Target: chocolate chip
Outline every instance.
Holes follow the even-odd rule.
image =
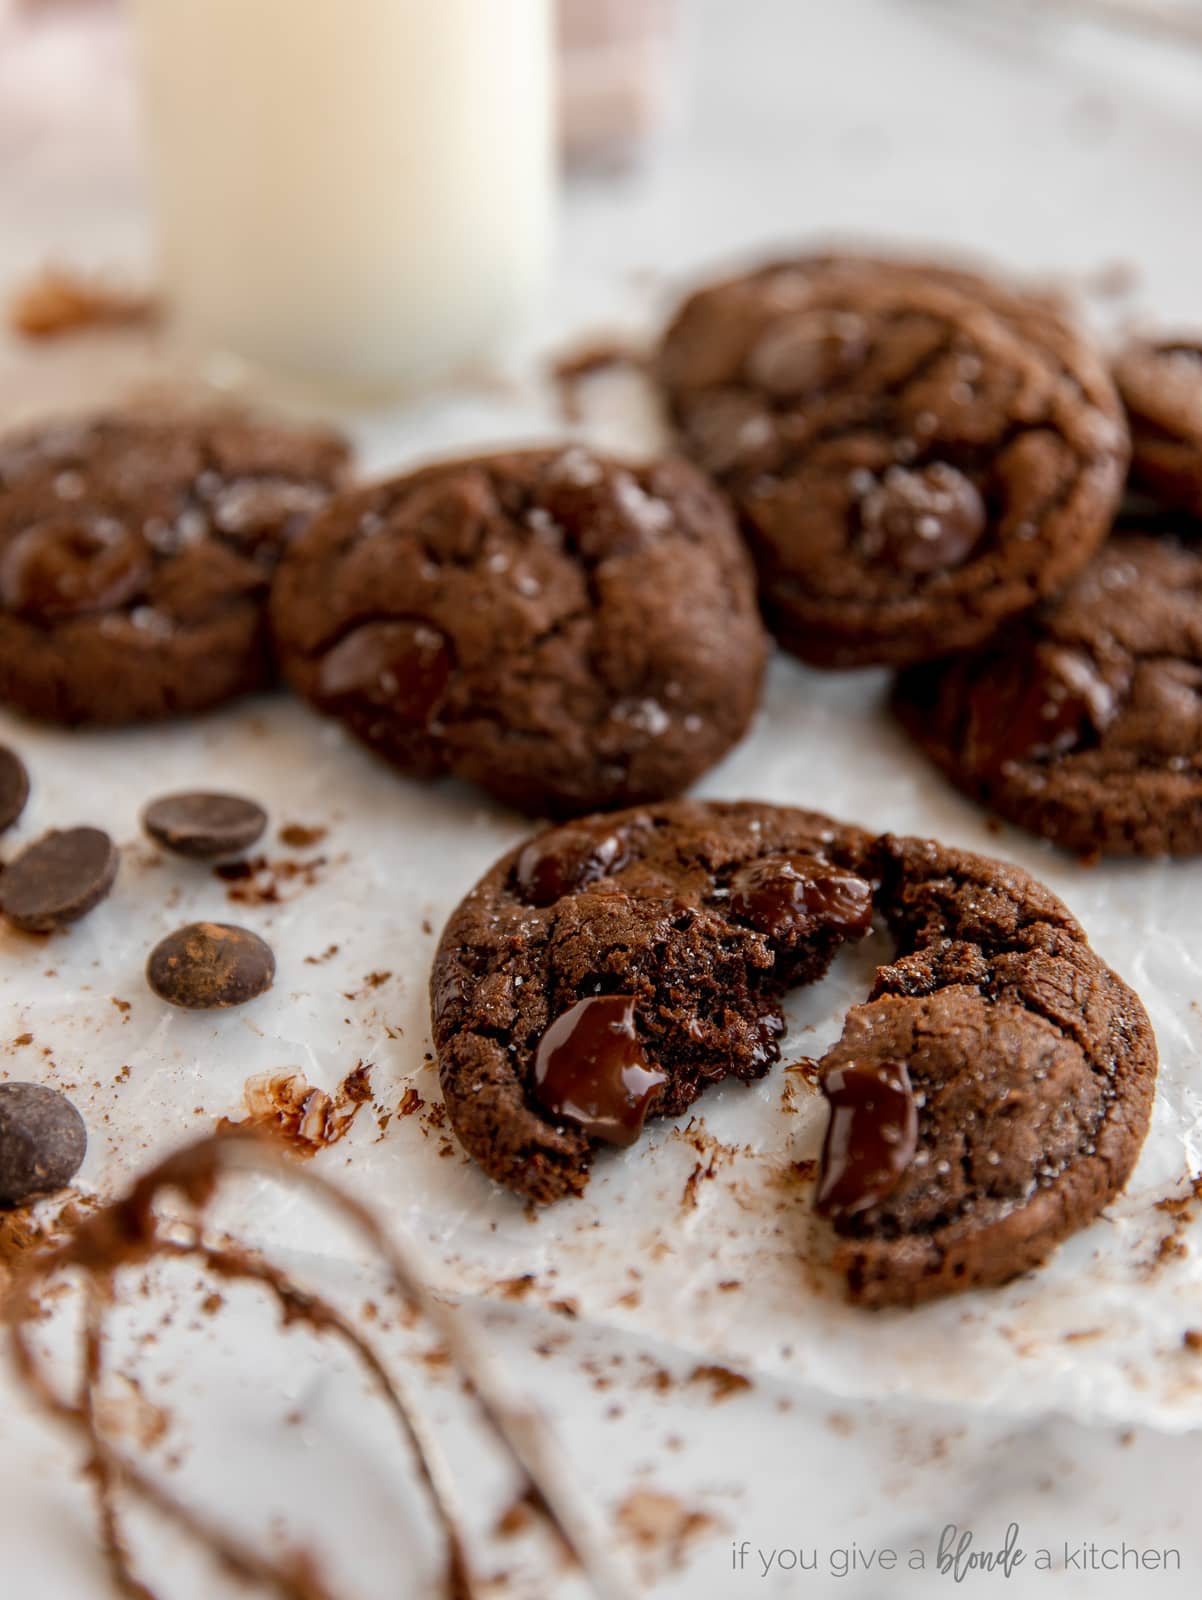
[[[674,528],[675,512],[667,503],[645,489],[633,472],[613,465],[603,471],[599,462],[581,447],[573,447],[548,464],[538,488],[538,506],[528,517],[535,534],[549,540],[554,546],[563,543],[564,532],[586,561],[602,561],[641,550]]]
[[[599,838],[565,827],[531,841],[519,855],[516,871],[518,890],[529,905],[544,907],[620,870],[629,859],[626,834],[619,830]]]
[[[810,856],[782,855],[766,857],[736,871],[731,880],[729,902],[732,914],[773,939],[781,939],[827,927],[847,938],[863,937],[871,925],[873,905],[871,887],[862,877]]]
[[[541,1105],[555,1117],[577,1124],[588,1136],[618,1145],[630,1145],[637,1139],[653,1098],[668,1081],[668,1075],[648,1061],[634,1025],[635,999],[622,996],[595,996],[580,1001],[553,1022],[539,1042],[535,1060],[534,1092]]]
[[[257,803],[235,795],[198,791],[161,796],[146,808],[142,819],[145,830],[157,843],[179,855],[195,859],[216,859],[237,854],[247,849],[259,839],[266,826],[267,814]]]
[[[927,573],[961,565],[978,545],[986,527],[986,510],[979,492],[969,479],[950,465],[936,463],[921,469],[892,468],[864,496],[860,504],[861,545],[864,553],[908,572]]]
[[[383,706],[416,726],[426,726],[445,692],[452,668],[452,659],[443,635],[424,623],[397,621],[364,624],[342,638],[323,658],[320,671],[320,693],[326,700],[360,699]]]
[[[27,770],[18,755],[6,746],[0,746],[0,832],[13,825],[22,813],[29,794],[29,780]]]
[[[21,852],[0,874],[0,911],[12,924],[29,932],[48,933],[85,915],[107,895],[116,877],[120,854],[107,833],[89,826],[72,829],[50,831]]]
[[[863,317],[847,312],[815,310],[773,322],[752,348],[748,358],[748,375],[752,383],[779,397],[800,396],[825,389],[863,364],[867,354],[867,329]]]
[[[1092,735],[1103,732],[1116,715],[1119,700],[1087,652],[1052,644],[1039,646],[1027,672],[1018,670],[1000,686],[998,694],[978,696],[972,707],[965,742],[966,761],[972,770],[986,775],[996,773],[1009,762],[1049,759],[1081,746]]]
[[[85,1124],[73,1104],[59,1092],[43,1085],[24,1082],[0,1083],[0,1206],[16,1206],[66,1186],[81,1166],[88,1145]]]
[[[143,540],[119,524],[97,519],[87,522],[68,520],[37,523],[21,532],[8,546],[0,560],[0,597],[7,609],[37,621],[54,622],[90,613],[118,609],[128,604],[144,589],[152,570],[151,554]]]
[[[162,999],[181,1008],[199,1010],[237,1006],[254,999],[271,987],[275,973],[275,957],[270,947],[253,932],[236,926],[206,922],[185,925],[160,941],[151,952],[146,969],[148,985]]]
[[[824,1142],[816,1204],[819,1212],[832,1217],[850,1217],[873,1206],[893,1192],[913,1158],[917,1145],[917,1110],[906,1065],[893,1061],[860,1066],[854,1064],[830,1070],[821,1086],[831,1107],[831,1115]]]
[[[755,1025],[755,1043],[752,1048],[751,1059],[755,1066],[769,1065],[780,1059],[781,1052],[779,1041],[785,1032],[786,1026],[783,1017],[774,1012],[766,1012],[759,1017]]]

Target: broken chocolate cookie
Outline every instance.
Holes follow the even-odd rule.
[[[500,860],[455,912],[442,936],[431,980],[434,1031],[446,1106],[461,1141],[489,1175],[519,1193],[542,1203],[583,1190],[597,1144],[631,1144],[648,1116],[679,1115],[708,1086],[731,1076],[748,1081],[762,1076],[778,1056],[784,992],[822,976],[840,945],[865,936],[872,922],[872,885],[861,869],[870,837],[814,813],[769,805],[679,802],[582,820],[538,836]]]
[[[877,905],[898,945],[894,959],[878,970],[870,999],[848,1013],[841,1037],[820,1062],[821,1086],[832,1107],[816,1201],[835,1231],[834,1262],[853,1300],[866,1305],[910,1304],[957,1290],[1001,1283],[1041,1263],[1064,1238],[1088,1224],[1123,1187],[1137,1159],[1148,1126],[1157,1070],[1155,1038],[1140,999],[1093,953],[1081,928],[1056,896],[1016,867],[923,840],[886,837],[876,847]]]

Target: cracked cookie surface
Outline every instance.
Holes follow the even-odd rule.
[[[1140,999],[1094,954],[1080,925],[1052,893],[1019,869],[926,840],[872,836],[813,813],[756,803],[680,802],[580,820],[538,835],[500,860],[454,912],[441,938],[431,977],[433,1029],[446,1108],[460,1142],[490,1177],[537,1203],[581,1193],[599,1147],[634,1143],[647,1117],[680,1115],[710,1083],[761,1077],[779,1056],[784,992],[822,977],[841,945],[867,935],[875,910],[895,943],[864,1004],[853,1007],[817,1070],[832,1110],[816,1198],[833,1238],[833,1263],[855,1302],[899,1305],[1005,1280],[1042,1262],[1065,1236],[1089,1223],[1127,1181],[1146,1132],[1156,1078],[1156,1044]]]
[[[317,519],[280,565],[272,614],[282,665],[299,692],[399,768],[423,777],[454,773],[529,814],[569,815],[674,795],[694,781],[743,735],[757,706],[766,650],[751,567],[724,502],[699,471],[682,460],[630,467],[571,446],[444,463],[341,498]]]
[[[1202,553],[1192,541],[1125,533],[1114,536],[1061,596],[1006,627],[980,650],[904,672],[894,690],[894,710],[913,739],[954,784],[1007,818],[1076,852],[1143,855],[1196,853],[1202,849]]]
[[[819,1063],[823,1085],[840,1087],[840,1074],[905,1067],[917,1119],[908,1161],[861,1206],[834,1206],[835,1262],[853,1299],[867,1305],[909,1304],[956,1290],[1000,1283],[1042,1262],[1062,1239],[1090,1222],[1123,1187],[1137,1159],[1148,1126],[1158,1065],[1154,1035],[1140,999],[1093,952],[1082,929],[1056,896],[1016,867],[923,840],[885,837],[877,844],[878,907],[898,945],[893,961],[879,969],[870,1000],[848,1012],[841,1038]]]
[[[107,417],[47,424],[0,440],[0,701],[34,717],[70,724],[122,724],[199,711],[267,685],[274,673],[265,611],[270,578],[282,548],[342,480],[349,456],[344,443],[333,435],[230,420],[164,422]]]
[[[965,272],[857,257],[812,256],[781,262],[698,291],[684,304],[661,340],[657,375],[685,449],[730,492],[757,563],[765,615],[781,642],[802,659],[821,666],[902,665],[968,647],[1072,577],[1106,536],[1122,487],[1129,446],[1121,407],[1104,365],[1047,302],[1018,295]]]
[[[685,801],[585,819],[537,836],[499,861],[454,912],[441,938],[431,978],[432,1013],[445,1103],[459,1140],[490,1176],[528,1198],[544,1203],[583,1190],[598,1142],[629,1144],[648,1115],[678,1115],[709,1085],[731,1076],[748,1081],[762,1076],[778,1056],[784,991],[822,976],[841,943],[867,934],[872,914],[872,886],[860,868],[870,836],[813,813],[768,805]]]

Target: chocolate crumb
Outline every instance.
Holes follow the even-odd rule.
[[[694,1368],[687,1380],[691,1384],[703,1383],[710,1386],[712,1402],[716,1404],[724,1402],[736,1394],[749,1390],[752,1386],[751,1380],[725,1366],[713,1364],[703,1364]]]
[[[304,963],[311,965],[320,965],[331,959],[339,952],[340,946],[336,944],[331,944],[319,955],[312,955],[304,958]]]
[[[534,1514],[528,1495],[523,1494],[510,1505],[499,1517],[494,1528],[494,1536],[500,1539],[511,1539],[525,1532],[532,1525]]]
[[[8,312],[10,328],[19,336],[31,340],[45,340],[92,328],[151,324],[158,315],[158,304],[152,296],[119,289],[98,277],[63,268],[47,266],[10,297]]]
[[[396,1115],[403,1117],[407,1117],[414,1114],[423,1106],[424,1102],[417,1090],[410,1085],[404,1092],[397,1106]]]
[[[289,823],[279,829],[279,840],[290,849],[302,850],[312,848],[323,841],[328,835],[328,828],[321,826],[308,826],[297,823]]]
[[[495,1287],[504,1298],[512,1300],[522,1300],[535,1288],[537,1281],[535,1274],[526,1274],[519,1276],[499,1281]]]

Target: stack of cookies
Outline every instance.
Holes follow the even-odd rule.
[[[880,664],[900,668],[892,705],[911,737],[953,782],[1006,818],[1083,855],[1191,853],[1202,847],[1202,563],[1194,520],[1202,516],[1202,346],[1186,341],[1132,344],[1111,367],[1055,305],[960,272],[859,258],[813,257],[775,264],[695,293],[676,316],[659,347],[658,374],[685,451],[709,469],[731,497],[757,565],[765,615],[781,643],[805,661],[824,668]]]
[[[539,1204],[581,1193],[599,1147],[634,1143],[648,1117],[681,1114],[711,1083],[762,1076],[780,1056],[785,991],[821,978],[841,945],[882,927],[896,948],[818,1069],[831,1112],[815,1201],[848,1292],[864,1304],[904,1303],[1013,1277],[1098,1213],[1126,1182],[1149,1124],[1156,1045],[1140,999],[1100,961],[1065,906],[1020,870],[923,840],[880,837],[804,809],[677,799],[742,737],[757,709],[769,637],[818,668],[898,668],[892,704],[917,743],[958,785],[1016,821],[1079,852],[1189,852],[1202,844],[1202,564],[1188,519],[1202,515],[1202,351],[1183,343],[1132,347],[1114,371],[1053,302],[947,268],[826,254],[776,263],[694,293],[665,330],[653,366],[683,453],[636,467],[573,445],[451,461],[369,486],[349,486],[347,448],[334,435],[227,421],[107,420],[45,427],[0,444],[0,702],[63,725],[124,723],[201,711],[284,676],[302,696],[407,775],[466,778],[514,809],[558,822],[499,861],[450,918],[432,972],[433,1025],[448,1113],[462,1143],[492,1178]]]

